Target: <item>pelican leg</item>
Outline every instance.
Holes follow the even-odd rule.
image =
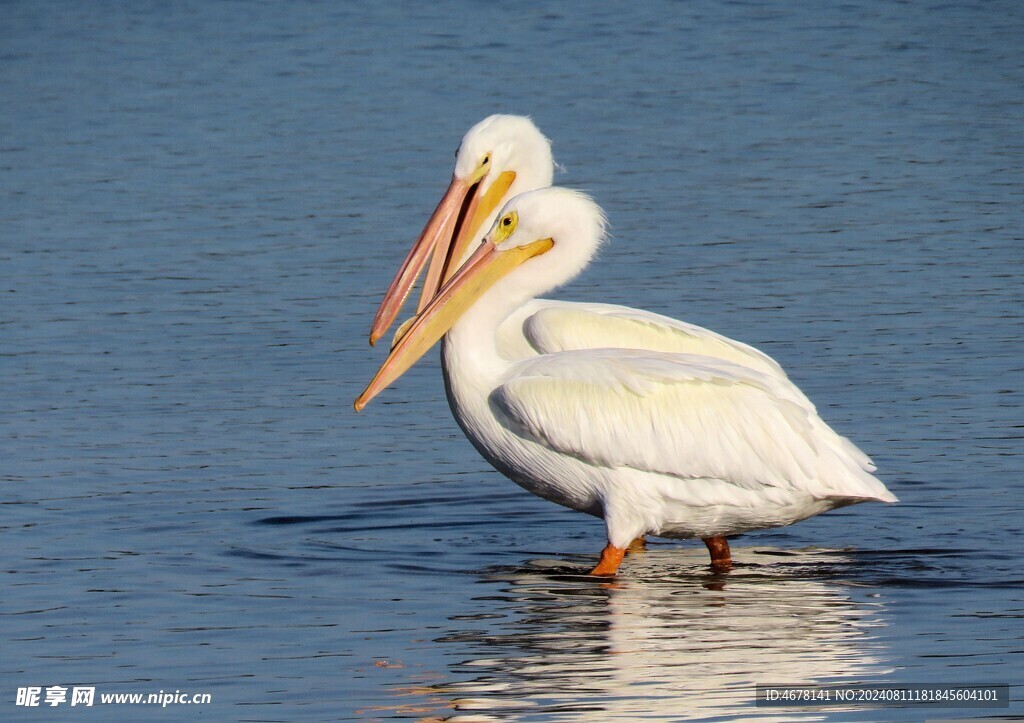
[[[640,536],[633,540],[626,549],[627,549],[627,552],[641,552],[646,550],[646,541],[644,536],[640,534]]]
[[[711,557],[711,565],[714,570],[719,572],[731,570],[732,566],[731,555],[727,538],[720,536],[703,538],[703,541],[707,547]]]
[[[593,576],[613,576],[617,571],[623,559],[626,552],[626,548],[620,548],[608,543],[602,551],[600,560],[597,566],[592,569],[589,574]]]

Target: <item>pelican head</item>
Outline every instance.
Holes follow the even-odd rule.
[[[539,130],[529,117],[497,114],[484,119],[467,131],[456,154],[454,177],[469,183],[479,182],[478,195],[482,197],[491,192],[493,198],[503,203],[519,193],[551,185],[554,166],[550,142]],[[520,181],[514,187],[503,188],[499,196],[492,190],[496,182],[500,185],[502,173],[508,173]],[[496,203],[488,212],[491,222],[500,205]],[[488,216],[480,216],[481,221]]]
[[[360,412],[370,400],[403,374],[477,302],[512,310],[529,299],[570,281],[587,265],[605,238],[606,219],[600,207],[585,194],[568,189],[549,187],[517,195],[502,208],[489,232],[469,258],[412,321],[406,332],[397,341],[372,381],[353,405]]]
[[[371,346],[384,334],[396,317],[427,261],[431,257],[418,308],[422,310],[444,282],[451,278],[468,255],[473,242],[493,221],[498,209],[510,198],[526,191],[551,186],[554,165],[549,141],[526,116],[492,115],[472,127],[465,135],[456,154],[455,168],[450,185],[393,280],[376,314],[370,334]]]

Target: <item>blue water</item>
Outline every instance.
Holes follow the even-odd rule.
[[[1024,660],[1022,389],[1024,362],[1024,7],[1017,3],[650,3],[480,7],[477,3],[9,3],[0,10],[0,566],[6,583],[0,606],[0,718],[124,719],[182,717],[257,720],[387,719],[652,720],[755,718],[913,720],[1024,714],[1021,688],[1011,688],[1012,710],[881,707],[755,709],[755,683],[1021,683]],[[350,405],[383,357],[365,341],[380,294],[450,178],[453,151],[467,127],[494,111],[530,114],[554,143],[560,183],[589,190],[608,212],[615,240],[561,297],[628,304],[685,319],[758,346],[781,362],[830,423],[872,455],[901,505],[861,505],[734,541],[735,572],[713,576],[701,545],[653,541],[610,585],[582,576],[604,542],[601,522],[533,498],[489,468],[462,437],[448,410],[434,354],[357,417]],[[18,687],[58,685],[114,692],[210,692],[212,704],[165,711],[143,706],[17,707]]]

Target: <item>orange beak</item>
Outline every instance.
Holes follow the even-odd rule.
[[[403,374],[431,348],[458,320],[473,303],[502,277],[527,260],[551,249],[555,242],[548,238],[505,250],[500,250],[489,240],[485,240],[449,282],[443,286],[426,307],[412,320],[406,332],[397,340],[389,355],[365,390],[354,402],[356,412],[363,410],[366,404]]]
[[[431,266],[439,265],[437,273],[439,277],[447,253],[449,244],[467,196],[472,188],[471,184],[454,176],[449,186],[391,283],[376,313],[370,335],[370,344],[374,345],[396,318],[432,251],[435,258]],[[439,255],[443,260],[437,262]]]
[[[453,177],[450,185],[390,285],[375,316],[370,335],[370,344],[374,345],[385,333],[399,313],[418,277],[427,263],[427,257],[431,258],[417,310],[421,311],[438,292],[441,286],[454,275],[469,245],[479,232],[484,221],[504,199],[515,177],[515,172],[507,171],[499,174],[484,194],[479,193],[481,180],[469,181]],[[396,343],[407,327],[403,326],[396,335]]]

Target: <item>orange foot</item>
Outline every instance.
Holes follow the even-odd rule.
[[[717,572],[725,572],[732,568],[731,554],[728,542],[726,538],[721,536],[703,538],[711,556],[711,566]]]
[[[626,552],[626,548],[618,548],[609,543],[602,551],[600,560],[597,566],[591,570],[589,574],[593,576],[613,576],[617,571],[623,559]]]

